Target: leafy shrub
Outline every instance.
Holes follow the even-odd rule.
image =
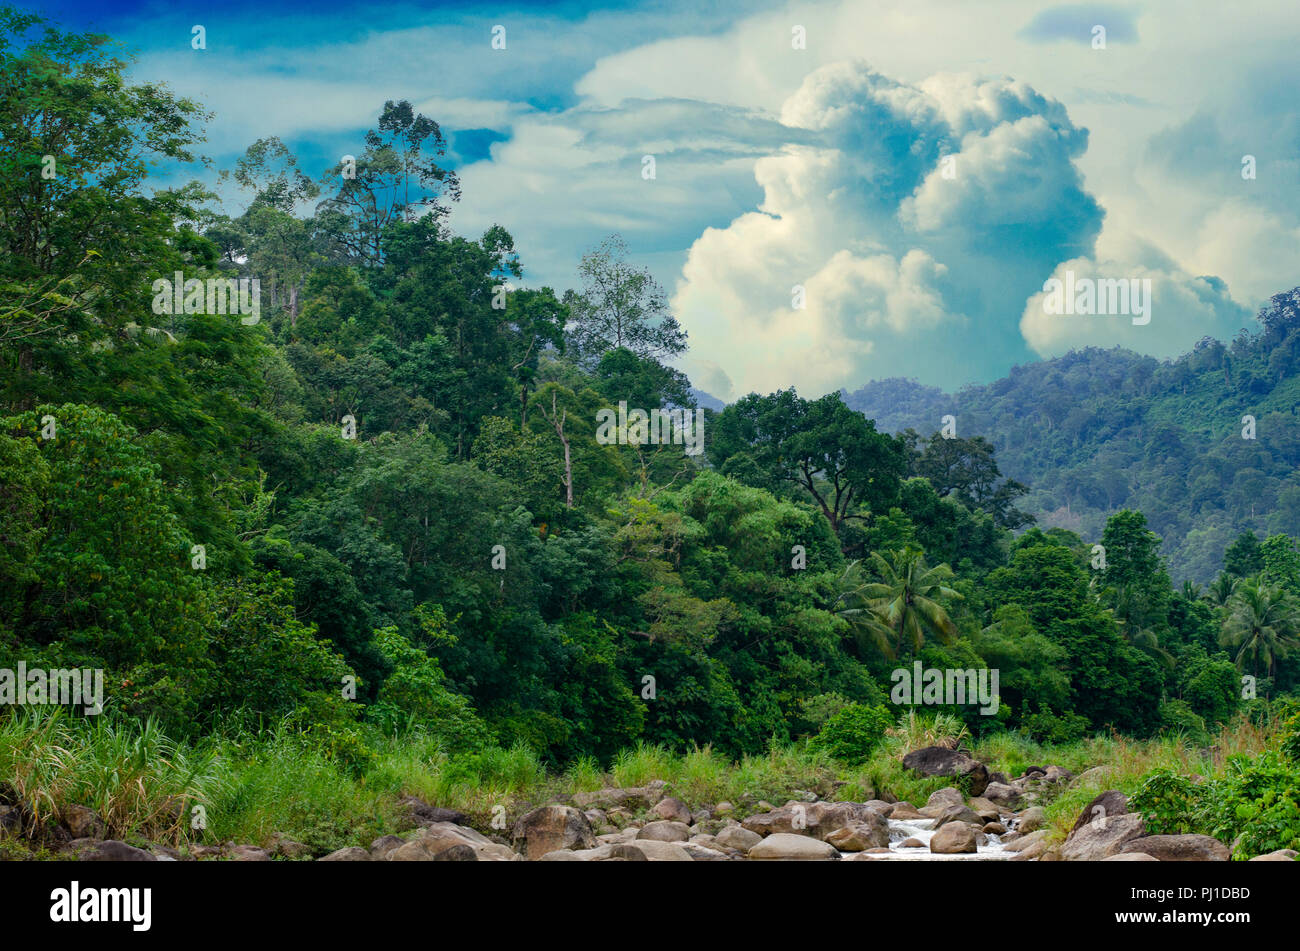
[[[1025,715],[1022,719],[1020,728],[1025,734],[1036,741],[1045,743],[1062,744],[1074,742],[1082,738],[1088,732],[1089,722],[1086,717],[1066,711],[1059,715],[1053,713],[1050,708],[1041,708],[1039,712]]]
[[[1149,773],[1138,790],[1128,801],[1132,811],[1142,814],[1148,833],[1153,834],[1179,834],[1192,832],[1194,823],[1193,813],[1198,804],[1199,792],[1192,780],[1172,769],[1162,768]]]
[[[815,752],[825,752],[833,759],[851,765],[858,765],[868,760],[884,738],[885,732],[893,723],[892,713],[882,705],[871,707],[861,704],[851,704],[830,717],[818,734],[809,741],[809,749]]]

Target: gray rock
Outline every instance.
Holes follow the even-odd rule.
[[[318,861],[325,862],[352,861],[371,861],[371,854],[362,848],[353,846],[340,849],[320,858]]]
[[[531,859],[538,859],[549,852],[559,849],[590,848],[596,845],[595,835],[585,815],[576,808],[557,804],[550,804],[534,809],[518,819],[512,830],[512,841],[515,851],[522,853]]]
[[[667,842],[686,842],[692,837],[689,827],[680,821],[658,820],[646,824],[637,834],[636,839],[641,840],[649,839]]]
[[[930,841],[930,852],[937,854],[950,854],[973,853],[977,852],[977,844],[975,830],[972,826],[962,822],[952,822],[939,829],[932,837]]]
[[[1127,842],[1119,851],[1123,853],[1146,853],[1162,861],[1228,861],[1230,857],[1228,848],[1216,839],[1205,835],[1189,834],[1147,836]]]
[[[1145,825],[1140,815],[1124,814],[1116,816],[1108,816],[1086,823],[1071,833],[1061,848],[1061,858],[1068,861],[1098,861],[1118,852],[1130,841],[1145,836]]]
[[[821,860],[837,860],[841,857],[834,846],[811,837],[786,833],[775,833],[768,836],[749,850],[748,857],[752,860],[810,861]]]

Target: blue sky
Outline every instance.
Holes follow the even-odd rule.
[[[900,374],[949,389],[1002,375],[1012,365],[1086,345],[1121,345],[1163,358],[1181,354],[1206,334],[1230,338],[1270,295],[1300,283],[1300,118],[1295,107],[1300,9],[1288,2],[1177,2],[1047,5],[1019,0],[794,3],[450,4],[369,5],[333,0],[276,6],[236,3],[50,3],[42,9],[68,26],[108,31],[138,50],[137,78],[161,79],[216,111],[205,152],[225,168],[258,136],[281,135],[313,174],[360,147],[384,100],[406,98],[445,127],[465,191],[451,227],[473,235],[498,222],[514,233],[530,284],[571,285],[580,253],[615,230],[668,289],[693,346],[682,364],[696,385],[726,399],[794,384],[809,395]],[[1043,283],[1068,271],[1079,278],[1151,280],[1152,320],[1045,313]],[[206,27],[208,49],[190,49],[192,25]],[[506,50],[491,49],[492,26],[506,27]],[[1254,156],[1256,178],[1240,174],[1246,155]],[[655,178],[642,177],[646,155],[655,157]]]

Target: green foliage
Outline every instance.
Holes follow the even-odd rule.
[[[852,704],[830,717],[817,735],[809,741],[810,751],[823,752],[833,759],[851,765],[857,765],[869,759],[884,738],[885,732],[893,725],[893,715],[890,710],[882,705],[871,707],[861,704]]]

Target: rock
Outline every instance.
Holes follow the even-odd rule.
[[[694,861],[728,861],[733,857],[720,850],[711,848],[692,841],[677,844],[688,853]]]
[[[979,815],[964,805],[954,805],[944,808],[935,819],[932,828],[938,829],[952,822],[962,822],[979,827],[983,825],[983,821]]]
[[[236,846],[230,850],[229,856],[232,861],[271,861],[271,856],[266,850],[250,845],[245,844]]]
[[[855,821],[827,835],[825,841],[840,851],[857,852],[875,848],[888,848],[890,839],[888,825],[885,819],[874,813],[876,821]]]
[[[371,854],[364,849],[355,846],[340,849],[330,853],[317,860],[322,862],[351,861],[372,861]]]
[[[111,862],[134,861],[158,861],[157,857],[149,852],[129,845],[119,840],[105,840],[95,843],[92,847],[79,852],[77,857],[81,861],[102,861]]]
[[[889,818],[897,820],[905,820],[926,818],[912,803],[905,801],[894,804]]]
[[[967,803],[968,807],[977,814],[986,822],[999,821],[1001,813],[998,807],[988,799],[983,797],[972,797]]]
[[[960,806],[965,805],[965,798],[959,789],[951,787],[946,787],[933,792],[928,799],[926,805],[928,807],[941,806],[939,807]]]
[[[663,820],[673,821],[687,825],[692,823],[692,815],[688,806],[679,799],[672,797],[664,797],[650,809],[651,814]]]
[[[819,839],[853,821],[867,821],[870,816],[880,816],[875,810],[869,809],[864,804],[847,802],[828,803],[824,802],[806,803],[791,801],[780,808],[748,817],[742,824],[744,828],[763,836],[779,833],[793,833],[804,834]]]
[[[880,799],[873,799],[864,803],[865,808],[874,811],[887,818],[891,816],[895,808],[896,804]]]
[[[603,827],[611,825],[604,811],[600,809],[591,809],[584,811],[584,815],[593,828]]]
[[[1047,844],[1045,840],[1033,838],[1036,833],[1023,839],[1018,843],[1024,847],[1012,856],[1012,861],[1028,861],[1039,859],[1046,854]]]
[[[1105,857],[1100,861],[1159,861],[1155,856],[1142,852],[1121,852]]]
[[[1008,842],[1004,840],[1004,850],[1012,852],[1021,852],[1032,848],[1037,844],[1044,844],[1047,834],[1046,830],[1041,830],[1025,835],[1020,835],[1013,841]]]
[[[1112,815],[1084,824],[1071,833],[1061,849],[1061,858],[1068,861],[1096,861],[1118,852],[1130,841],[1145,836],[1145,825],[1140,815],[1124,814],[1116,816]]]
[[[932,746],[909,752],[903,759],[903,765],[924,775],[951,777],[963,780],[970,795],[980,795],[984,793],[988,783],[988,772],[985,766],[964,753],[938,746]]]
[[[1281,849],[1268,853],[1259,855],[1252,858],[1248,861],[1295,861],[1298,854],[1296,850],[1290,849]]]
[[[1020,814],[1017,824],[1017,830],[1026,834],[1043,828],[1046,823],[1046,814],[1043,808],[1035,806],[1027,809]]]
[[[1082,786],[1100,786],[1108,779],[1113,770],[1111,766],[1103,764],[1087,769],[1077,777],[1076,784]]]
[[[312,853],[312,848],[306,844],[283,838],[277,838],[274,843],[273,850],[274,854],[289,859],[298,859],[309,858]]]
[[[989,782],[1004,785],[1009,785],[1009,780],[1005,773],[999,772],[991,772],[989,775]]]
[[[437,852],[433,857],[433,861],[478,861],[478,853],[473,846],[466,844],[456,844]]]
[[[1122,816],[1128,813],[1126,795],[1116,790],[1110,790],[1102,793],[1093,799],[1080,813],[1072,827],[1070,833],[1072,835],[1086,824],[1093,822],[1099,822],[1108,817]]]
[[[680,821],[661,820],[647,823],[636,835],[637,840],[650,839],[667,842],[687,842],[691,837],[689,827]]]
[[[715,805],[712,811],[713,816],[721,818],[731,815],[734,811],[734,807],[732,803],[725,801]]]
[[[597,836],[597,842],[600,844],[625,844],[634,841],[637,837],[640,830],[634,826],[631,826],[618,832]]]
[[[952,822],[937,830],[930,841],[930,852],[937,854],[949,854],[972,853],[977,852],[977,845],[974,827],[962,822]]]
[[[909,837],[900,843],[899,848],[923,848],[927,845],[919,839],[914,837]]]
[[[589,860],[578,853],[570,850],[555,850],[544,855],[537,861],[565,861],[580,862]]]
[[[635,816],[627,810],[619,807],[614,807],[605,812],[606,818],[611,825],[618,828],[625,828],[635,822]]]
[[[1023,799],[1021,791],[1010,785],[1003,783],[990,782],[982,792],[982,798],[997,805],[1013,808]]]
[[[622,858],[633,861],[693,861],[692,855],[682,844],[655,840],[638,840],[634,842],[622,845],[611,846],[611,858]]]
[[[61,808],[61,820],[73,839],[88,838],[101,838],[107,834],[106,825],[94,811],[87,807],[77,804],[69,804]]]
[[[725,827],[715,835],[715,839],[718,844],[728,848],[736,849],[742,852],[746,852],[755,845],[762,841],[762,836],[738,824]]]
[[[457,825],[449,822],[431,824],[420,835],[387,852],[385,861],[465,860],[463,848],[448,859],[440,858],[441,853],[449,849],[464,846],[474,851],[477,861],[518,861],[521,857],[509,848],[491,840],[471,828]]]
[[[405,839],[395,835],[385,835],[373,841],[370,846],[368,854],[372,860],[384,860],[391,851],[405,844]]]
[[[834,846],[811,837],[786,833],[775,833],[768,836],[749,850],[748,857],[753,860],[778,860],[791,861],[836,860],[840,857]]]
[[[608,810],[616,807],[633,811],[652,808],[663,796],[663,781],[653,781],[644,787],[608,788],[591,792],[582,792],[575,795],[572,800],[582,808],[600,807]]]
[[[457,824],[463,824],[467,817],[461,812],[451,809],[433,806],[414,796],[408,796],[400,801],[399,805],[403,807],[405,814],[418,826],[425,826],[439,822],[447,822]]]
[[[1001,836],[1007,833],[1006,827],[1001,822],[987,822],[982,828],[983,833]]]
[[[557,804],[551,804],[534,809],[517,820],[512,830],[512,843],[516,851],[524,854],[528,859],[537,859],[549,852],[569,848],[590,848],[596,845],[595,836],[585,815],[576,808]]]
[[[1043,781],[1056,785],[1067,785],[1074,780],[1075,776],[1072,772],[1056,765],[1049,765],[1046,769],[1044,776]]]
[[[1147,836],[1127,842],[1119,851],[1123,853],[1145,853],[1153,856],[1161,861],[1228,861],[1230,857],[1228,848],[1216,839],[1205,835],[1189,834]]]

